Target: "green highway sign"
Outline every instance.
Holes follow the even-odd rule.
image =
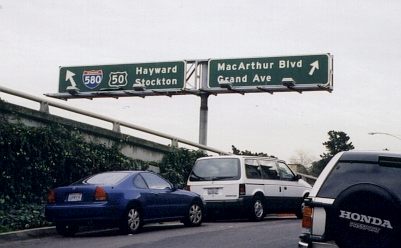
[[[321,54],[317,55],[293,56],[250,58],[228,59],[212,59],[209,61],[208,88],[242,88],[246,89],[260,87],[267,89],[274,89],[286,87],[293,87],[295,88],[299,86],[305,88],[321,87],[332,88],[332,56],[329,54]]]
[[[177,61],[173,62],[148,63],[132,64],[103,65],[93,66],[84,66],[60,67],[59,82],[59,93],[74,92],[86,92],[103,91],[126,90],[165,90],[167,91],[182,90],[184,87],[186,68],[186,63],[183,61]]]

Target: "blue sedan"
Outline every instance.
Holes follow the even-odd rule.
[[[180,220],[187,226],[200,226],[202,222],[204,205],[200,196],[192,192],[177,189],[170,183],[155,173],[144,171],[113,171],[97,174],[86,178],[65,187],[59,187],[50,191],[48,195],[48,202],[45,209],[45,215],[47,220],[55,223],[57,232],[64,236],[73,236],[78,230],[79,226],[88,225],[118,226],[123,233],[138,233],[144,224],[154,222]]]

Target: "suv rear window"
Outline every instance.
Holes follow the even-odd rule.
[[[401,196],[401,169],[396,166],[390,167],[390,165],[379,164],[371,162],[347,161],[340,161],[335,166],[332,171],[323,184],[317,195],[317,196],[321,197],[336,198],[342,191],[355,184],[368,182],[377,185],[392,185],[392,188],[398,196]]]
[[[214,159],[208,159],[198,160],[195,164],[189,178],[190,181],[202,181],[225,180],[238,180],[240,177],[240,160],[236,158],[218,158]]]

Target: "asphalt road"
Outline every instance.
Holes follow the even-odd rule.
[[[57,235],[18,241],[10,241],[0,243],[0,247],[45,247],[70,248],[74,247],[87,248],[85,247],[107,248],[111,247],[116,248],[189,248],[206,248],[210,247],[227,248],[244,248],[261,247],[282,248],[297,247],[298,237],[301,232],[300,221],[293,217],[267,217],[263,222],[249,222],[245,220],[228,220],[213,222],[205,222],[201,227],[187,228],[179,222],[158,224],[145,226],[143,232],[135,235],[121,235],[115,229],[96,231],[82,232],[71,238],[67,238]]]

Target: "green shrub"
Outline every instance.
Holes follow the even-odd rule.
[[[183,186],[186,185],[187,179],[197,158],[208,156],[204,152],[200,150],[196,151],[195,151],[182,148],[178,149],[174,149],[170,152],[165,155],[162,160],[159,166],[160,170],[160,174],[171,182],[175,185]]]
[[[44,208],[42,204],[18,204],[14,206],[9,205],[8,209],[0,210],[0,232],[4,232],[23,229],[40,227],[47,226],[51,224],[45,220],[44,213]]]

